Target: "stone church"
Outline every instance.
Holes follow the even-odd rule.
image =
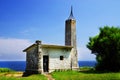
[[[56,45],[42,44],[42,41],[37,40],[35,43],[24,50],[22,51],[26,52],[26,68],[25,73],[42,73],[46,72],[48,73],[52,72],[56,70],[74,70],[78,69],[77,53],[76,36],[76,21],[73,15],[72,6],[71,9],[70,15],[66,21],[65,22],[65,43],[64,47],[63,45]]]

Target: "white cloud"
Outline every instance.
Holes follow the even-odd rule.
[[[83,61],[90,61],[95,60],[95,57],[97,57],[93,54],[90,53],[92,52],[85,47],[83,46],[79,47],[78,48],[78,60]]]
[[[0,60],[25,60],[25,56],[26,54],[22,52],[23,50],[24,49],[30,45],[31,45],[31,42],[30,41],[25,39],[21,39],[7,38],[8,39],[4,38],[0,38]]]

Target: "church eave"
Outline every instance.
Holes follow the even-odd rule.
[[[42,47],[53,48],[70,48],[68,49],[74,48],[72,46],[68,46],[58,45],[53,45],[43,44]]]
[[[55,45],[45,44],[41,44],[41,47],[44,48],[59,48],[59,49],[63,48],[70,49],[74,47],[70,46],[66,46],[60,45]],[[27,51],[31,48],[36,46],[38,44],[34,44],[30,46],[23,50],[23,52],[26,52]]]
[[[23,50],[23,52],[25,52],[29,49],[37,45],[35,44],[32,45]]]

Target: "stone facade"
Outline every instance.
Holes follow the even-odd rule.
[[[50,47],[52,48],[42,48],[43,56],[45,55],[49,56],[49,72],[51,72],[55,70],[62,70],[71,69],[71,53],[70,55],[71,51],[71,48],[65,49],[67,48],[54,48]],[[63,56],[63,60],[60,60],[60,56]],[[43,62],[43,59],[41,59],[42,61]],[[41,64],[43,65],[43,63]],[[43,68],[43,66],[41,67]]]
[[[26,72],[35,73],[41,73],[41,45],[40,47],[41,43],[40,41],[36,41],[36,44],[31,45],[31,46],[24,50],[24,52],[28,53],[26,55]]]
[[[68,19],[67,19],[65,23],[65,45],[74,46],[72,47],[76,48],[76,20]]]
[[[41,40],[39,44],[37,40],[36,43],[32,45],[23,51],[26,52],[27,52],[26,57],[26,73],[29,72],[34,73],[38,73],[51,72],[55,70],[67,70],[72,68],[71,65],[71,60],[72,48],[74,47],[69,46],[53,45],[49,45],[41,44]],[[48,56],[47,63],[44,62],[44,56]],[[46,72],[44,67],[46,67],[46,69],[48,69]],[[64,58],[61,61],[60,57]],[[44,66],[44,64],[47,64],[47,66]]]

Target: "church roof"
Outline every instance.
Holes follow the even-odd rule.
[[[74,47],[70,46],[66,46],[60,45],[55,45],[45,44],[41,44],[41,47],[44,48],[59,48],[60,49],[65,48],[70,49]],[[30,46],[23,50],[23,52],[25,52],[29,49],[34,47],[38,45],[36,44],[34,44]]]
[[[74,48],[72,46],[68,46],[58,45],[53,45],[43,44],[42,47],[55,48]]]
[[[71,5],[71,9],[70,16],[69,15],[68,20],[75,20],[74,16],[73,15],[73,9]]]

